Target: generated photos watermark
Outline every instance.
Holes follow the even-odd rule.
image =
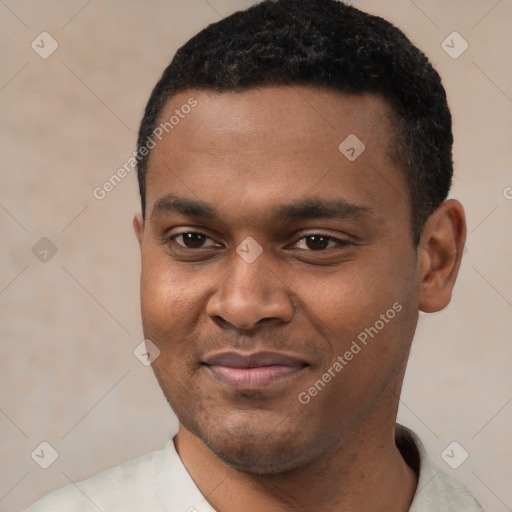
[[[168,134],[190,113],[192,109],[198,105],[198,101],[192,97],[171,115],[167,121],[159,124],[153,131],[151,136],[148,136],[144,144],[138,148],[138,150],[133,152],[131,157],[119,168],[100,186],[93,189],[93,195],[95,199],[102,200],[129,174],[134,170],[139,162],[144,159],[157,144],[156,139],[161,141],[164,133]]]
[[[306,405],[325,388],[326,385],[334,378],[361,352],[364,347],[368,346],[368,342],[376,336],[390,323],[403,308],[399,302],[395,302],[386,312],[380,315],[378,320],[371,326],[366,328],[358,334],[356,339],[353,340],[348,350],[342,355],[338,355],[335,361],[330,368],[325,371],[320,378],[315,381],[307,390],[299,393],[297,398],[300,404]]]

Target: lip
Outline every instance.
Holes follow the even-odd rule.
[[[285,381],[308,366],[305,362],[286,354],[270,352],[262,352],[250,354],[244,354],[233,352],[223,352],[207,357],[203,363],[204,366],[215,379],[223,383],[240,390],[255,390]]]

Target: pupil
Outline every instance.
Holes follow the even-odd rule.
[[[186,233],[183,237],[185,245],[190,248],[197,248],[202,246],[204,242],[205,236],[199,233]]]
[[[309,249],[316,250],[321,250],[327,248],[328,242],[329,242],[329,238],[324,236],[310,236],[306,238],[306,243]]]

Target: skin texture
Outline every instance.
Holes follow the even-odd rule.
[[[448,305],[460,262],[465,236],[464,211],[456,200],[447,201],[427,220],[418,248],[412,244],[409,194],[404,175],[390,156],[394,131],[386,101],[372,94],[346,95],[318,88],[281,86],[237,92],[186,91],[171,98],[162,115],[162,121],[193,96],[199,104],[153,149],[148,166],[146,219],[137,214],[133,222],[142,253],[141,296],[144,333],[162,352],[152,365],[163,392],[179,418],[180,426],[175,443],[183,462],[206,499],[219,511],[357,510],[362,511],[407,510],[415,491],[416,477],[394,446],[394,429],[400,391],[419,310],[434,312]],[[292,357],[303,366],[286,378],[255,388],[227,384],[214,377],[204,361],[224,350],[246,355],[269,350]],[[298,400],[299,393],[308,391],[347,352],[358,335],[376,323],[395,303],[402,307],[355,356],[305,405]],[[351,162],[337,148],[350,133],[365,143],[365,151]],[[253,237],[263,252],[250,264],[237,253],[237,247],[247,248],[247,237]],[[318,201],[348,203],[337,217],[318,216]],[[175,197],[208,205],[207,212],[176,206]],[[183,233],[203,233],[189,248]]]

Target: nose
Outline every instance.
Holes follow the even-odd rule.
[[[294,305],[283,281],[277,270],[273,269],[265,257],[261,256],[255,261],[248,263],[235,253],[230,269],[222,276],[208,302],[206,311],[210,318],[227,323],[240,330],[253,330],[263,323],[267,324],[272,321],[276,323],[289,322],[293,317],[295,310]]]

